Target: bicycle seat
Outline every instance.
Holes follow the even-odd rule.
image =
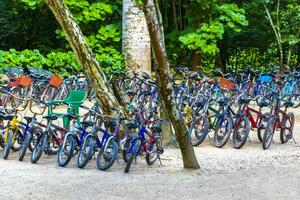
[[[156,126],[152,126],[151,129],[150,127],[151,131],[158,133],[161,133],[162,131],[162,130],[161,126],[155,125]]]
[[[94,122],[93,122],[89,120],[88,121],[84,121],[80,123],[85,127],[90,127],[94,125]]]
[[[70,119],[68,120],[77,119],[77,116],[73,114],[68,113],[68,114],[63,115],[63,117]]]
[[[265,107],[269,105],[269,102],[264,100],[263,100],[259,102],[258,101],[258,106],[263,107]]]
[[[32,117],[25,116],[24,118],[29,124],[34,118],[36,121],[36,118]]]
[[[240,98],[239,101],[240,104],[248,104],[250,102],[250,98]]]
[[[12,120],[14,117],[14,115],[6,115],[0,114],[0,119],[5,120]]]
[[[152,94],[152,92],[150,91],[142,91],[142,94],[146,96],[151,96]]]
[[[217,100],[217,102],[220,106],[224,106],[228,104],[229,100],[229,99],[225,97],[226,98],[224,98]]]
[[[291,107],[295,104],[294,103],[290,101],[286,101],[282,104],[287,107]]]
[[[48,120],[57,120],[59,118],[56,116],[44,116],[43,118],[47,119]]]
[[[116,120],[110,120],[106,122],[105,121],[105,126],[108,127],[112,128],[116,126],[117,124]]]
[[[128,122],[126,125],[128,129],[135,129],[139,127],[139,125],[136,121],[132,120],[133,121]]]
[[[136,93],[131,91],[130,90],[127,94],[130,96],[134,96]]]

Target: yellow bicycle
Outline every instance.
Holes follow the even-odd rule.
[[[15,111],[14,115],[9,115],[5,117],[7,118],[5,119],[10,120],[8,125],[6,129],[3,137],[4,143],[3,158],[6,159],[7,159],[10,152],[10,150],[17,139],[21,141],[24,137],[19,125],[20,125],[21,121],[18,117],[18,113],[24,111],[27,107],[29,100],[29,99],[18,98],[18,97],[11,94],[12,98],[15,98],[21,101],[24,101],[26,105],[27,106],[21,106],[21,108],[15,107],[13,107],[14,113]],[[18,143],[23,143],[20,141],[18,141]],[[17,150],[19,149],[15,149],[13,150]]]

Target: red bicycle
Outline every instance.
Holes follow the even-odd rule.
[[[295,118],[293,113],[287,111],[288,108],[293,106],[292,102],[288,100],[280,98],[279,94],[275,93],[273,93],[274,101],[275,101],[271,108],[271,116],[268,122],[264,133],[262,145],[263,149],[268,149],[270,146],[273,140],[273,136],[276,130],[280,130],[280,139],[281,143],[285,143],[289,141],[289,140],[293,138],[294,140],[293,134],[294,122]],[[283,110],[279,107],[282,105],[284,106],[284,110]],[[281,105],[281,101],[285,101],[282,103]]]
[[[266,112],[267,113],[262,113],[262,108],[267,106],[269,105],[268,101],[264,100],[258,102],[259,109],[255,110],[254,108],[250,108],[249,105],[251,99],[246,97],[244,98],[239,99],[240,108],[238,112],[238,116],[235,122],[234,129],[232,137],[233,147],[237,149],[240,149],[246,142],[251,129],[252,130],[257,129],[258,138],[261,142],[262,140],[262,132],[266,127],[266,125],[270,116],[270,113]],[[253,113],[255,113],[256,117],[253,116]]]

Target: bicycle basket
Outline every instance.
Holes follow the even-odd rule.
[[[235,88],[235,84],[231,81],[225,78],[221,77],[219,81],[219,86],[221,89],[228,90],[233,90]]]
[[[52,75],[50,79],[49,80],[49,84],[54,87],[57,88],[61,86],[63,82],[63,78],[62,80],[59,76],[55,75]]]
[[[33,82],[31,78],[27,77],[18,77],[20,78],[15,78],[17,79],[13,82],[11,82],[10,81],[9,86],[13,87],[14,86],[20,86],[27,87],[31,86],[32,82]]]

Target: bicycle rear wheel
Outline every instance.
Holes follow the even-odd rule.
[[[280,133],[280,139],[282,143],[285,143],[289,141],[293,136],[293,131],[295,118],[293,113],[289,112],[286,117],[282,120],[282,124],[281,125],[282,127]]]

